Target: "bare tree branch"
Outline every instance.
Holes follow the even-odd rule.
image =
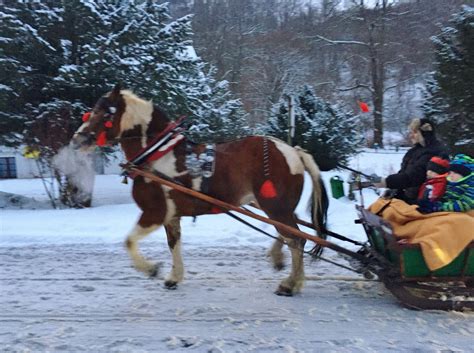
[[[336,45],[360,45],[368,47],[369,45],[368,43],[357,41],[353,41],[335,40],[331,40],[320,35],[317,35],[312,37],[313,38],[319,38],[319,39],[331,44]]]
[[[350,91],[357,89],[361,89],[359,88],[365,89],[372,93],[374,93],[374,92],[373,88],[369,85],[366,84],[356,83],[357,84],[351,87],[341,88],[336,89],[341,92]]]
[[[385,93],[390,90],[396,88],[406,82],[408,82],[412,80],[416,79],[420,77],[420,75],[415,75],[406,79],[396,83],[396,84],[391,85],[385,88],[383,92]]]

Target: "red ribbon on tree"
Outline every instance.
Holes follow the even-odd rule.
[[[358,104],[362,112],[366,113],[370,111],[369,108],[368,104],[364,102],[360,101],[358,101]]]

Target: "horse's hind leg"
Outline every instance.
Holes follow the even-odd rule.
[[[278,271],[282,270],[285,266],[284,259],[284,255],[282,251],[283,244],[284,238],[280,236],[273,243],[273,244],[268,253],[268,255],[271,259],[274,269],[278,270]]]
[[[157,276],[159,272],[159,265],[150,262],[145,259],[140,253],[138,247],[138,242],[144,238],[159,227],[161,225],[157,224],[145,225],[143,221],[144,215],[142,214],[141,218],[135,227],[131,231],[128,235],[125,244],[127,250],[135,268],[151,277]]]
[[[303,251],[305,243],[305,239],[296,238],[283,229],[276,227],[280,235],[279,239],[284,239],[288,244],[291,255],[291,268],[290,275],[281,282],[275,294],[281,295],[290,296],[300,291],[304,284],[304,272]],[[294,228],[298,229],[293,212],[290,211],[286,212],[272,212],[269,210],[265,210],[269,217]],[[278,258],[282,246],[279,241],[276,241],[280,244],[274,243],[270,252],[271,255],[276,256],[272,259]],[[278,263],[275,261],[274,265]]]
[[[299,292],[302,288],[304,284],[305,277],[304,272],[303,251],[306,240],[302,239],[296,239],[293,237],[285,237],[288,244],[291,255],[292,262],[290,275],[281,282],[276,292],[275,293],[279,295],[291,296],[292,295]],[[297,228],[296,223],[293,227]]]
[[[184,269],[182,257],[181,252],[181,235],[180,218],[173,218],[165,227],[166,231],[168,244],[170,251],[172,255],[172,269],[170,273],[165,280],[165,287],[171,289],[175,289],[178,283],[182,281],[184,276]]]

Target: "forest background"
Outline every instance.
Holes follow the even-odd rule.
[[[79,117],[91,108],[98,98],[118,83],[163,107],[173,119],[184,114],[190,116],[190,136],[197,140],[223,140],[251,133],[270,133],[283,139],[289,132],[287,118],[291,96],[295,111],[297,132],[305,135],[299,143],[312,152],[319,151],[318,163],[344,161],[360,147],[403,144],[409,119],[423,116],[432,117],[440,126],[440,135],[453,152],[472,151],[474,92],[474,20],[473,1],[451,0],[319,0],[174,0],[170,1],[120,0],[23,1],[3,0],[1,4],[0,63],[0,144],[15,146],[26,143],[41,150],[41,155],[48,161],[66,144],[81,122]],[[389,132],[399,133],[402,138],[392,142]]]

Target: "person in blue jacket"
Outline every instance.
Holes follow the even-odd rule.
[[[439,201],[421,200],[418,202],[419,206],[418,210],[423,213],[428,213],[440,211],[465,212],[472,210],[474,210],[474,159],[467,155],[458,153],[450,163],[446,191],[443,197]]]

